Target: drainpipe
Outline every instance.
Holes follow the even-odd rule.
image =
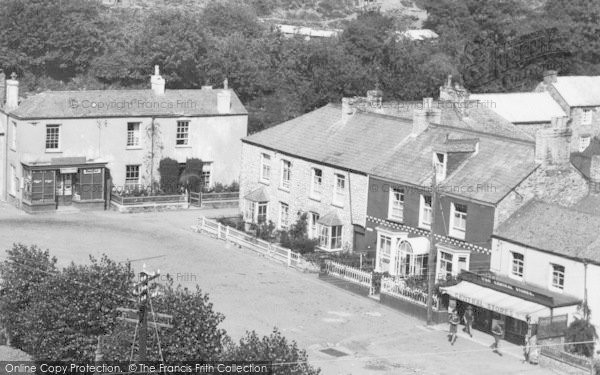
[[[588,264],[587,260],[584,260],[584,299],[583,304],[584,311],[583,309],[584,315],[584,319],[588,322],[589,322],[588,311],[588,303],[587,282],[587,278]]]
[[[151,122],[151,150],[150,157],[151,155],[150,164],[150,189],[151,195],[154,195],[153,175],[154,161],[154,149],[155,127],[155,117],[152,117]]]

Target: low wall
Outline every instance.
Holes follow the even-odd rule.
[[[320,279],[341,288],[362,296],[369,296],[370,288],[366,286],[357,284],[352,282],[335,277],[322,272],[318,274]]]
[[[72,202],[72,206],[84,211],[100,210],[104,210],[104,204],[105,204],[104,200],[93,200],[89,201],[74,201]]]
[[[25,202],[23,202],[20,208],[24,211],[31,214],[42,213],[55,212],[56,210],[56,204],[54,203],[40,204],[31,205]]]
[[[560,360],[541,354],[539,357],[539,365],[543,367],[562,372],[566,373],[570,375],[588,375],[592,374],[591,369],[583,369]]]
[[[235,201],[222,201],[202,202],[201,204],[201,208],[217,209],[222,208],[234,208],[239,207],[239,201],[237,200]]]
[[[115,210],[121,213],[153,212],[157,211],[174,210],[187,209],[189,205],[187,202],[167,203],[148,203],[136,205],[122,205],[114,201],[110,202],[111,209]]]
[[[427,319],[427,310],[426,306],[403,299],[398,298],[382,293],[380,295],[380,302],[385,305],[392,308],[414,317],[425,320]],[[438,324],[448,322],[448,315],[447,311],[438,311],[434,310],[432,317],[434,322]]]

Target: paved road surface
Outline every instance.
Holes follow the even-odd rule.
[[[443,332],[425,327],[422,322],[381,305],[375,301],[354,295],[321,281],[313,274],[305,274],[268,261],[255,254],[193,232],[189,228],[202,211],[126,214],[107,212],[58,214],[33,216],[21,213],[8,206],[0,206],[0,249],[6,249],[15,241],[47,248],[62,262],[87,262],[89,255],[100,256],[103,252],[118,261],[134,260],[134,267],[140,267],[144,261],[151,268],[160,268],[162,274],[170,273],[183,286],[193,287],[197,284],[210,295],[216,310],[225,314],[224,327],[234,339],[241,337],[246,330],[255,330],[261,334],[268,334],[275,326],[308,351],[312,363],[322,368],[325,375],[412,374],[550,374],[548,370],[525,364],[509,355],[498,356],[479,343],[462,338],[453,346],[448,345]],[[319,350],[332,346],[347,355],[339,357],[330,356]]]

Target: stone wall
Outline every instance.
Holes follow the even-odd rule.
[[[560,205],[566,207],[572,206],[588,194],[589,188],[589,184],[579,171],[570,164],[561,167],[551,166],[546,167],[541,166],[523,181],[509,194],[498,204],[495,212],[494,229],[495,229],[512,214],[532,199],[537,199],[543,201]]]

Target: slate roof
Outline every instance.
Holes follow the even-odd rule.
[[[452,102],[446,101],[442,101],[437,104],[433,103],[442,109],[442,115],[441,124],[444,125],[480,133],[489,134],[507,138],[529,141],[534,142],[535,138],[492,110],[486,105],[477,104],[477,101],[471,101],[467,106],[467,116],[461,116]]]
[[[254,202],[265,202],[269,201],[269,199],[268,195],[265,190],[264,187],[260,187],[256,189],[247,194],[244,198],[245,199]]]
[[[317,221],[318,223],[327,226],[337,226],[342,225],[344,224],[335,211],[331,211],[322,217]]]
[[[476,200],[486,203],[495,204],[503,198],[516,186],[539,166],[534,161],[534,144],[526,142],[511,140],[493,135],[478,134],[479,142],[479,152],[473,153],[452,172],[439,185],[440,191]],[[454,138],[472,138],[472,133],[461,129],[438,126],[432,126],[416,137],[408,139],[387,153],[374,160],[370,174],[394,181],[408,183],[416,186],[431,187],[432,171],[431,161],[433,152],[439,145],[443,145],[447,137]]]
[[[558,76],[557,81],[552,84],[571,108],[572,107],[585,106],[596,106],[600,105],[600,76]]]
[[[562,117],[566,115],[558,103],[546,92],[524,92],[522,93],[504,93],[482,94],[471,94],[470,98],[489,104],[488,108],[512,123],[521,123],[550,122],[552,117]]]
[[[243,142],[254,144],[321,163],[359,172],[367,173],[371,167],[371,161],[379,156],[383,150],[393,149],[397,144],[409,135],[412,129],[412,121],[391,116],[364,112],[357,112],[344,124],[341,120],[341,105],[330,104],[316,110],[244,138]]]
[[[600,264],[600,253],[598,249],[600,245],[600,234],[598,230],[600,226],[600,216],[533,200],[517,211],[508,219],[501,224],[494,233],[495,236],[514,241],[524,245],[566,256],[573,258],[586,259]]]
[[[534,144],[527,134],[518,130],[516,126],[485,108],[472,108],[468,117],[462,119],[453,108],[442,108],[442,125],[433,125],[416,137],[411,137],[412,120],[392,116],[358,111],[344,125],[341,121],[341,106],[330,104],[316,110],[276,126],[244,138],[244,142],[271,149],[313,161],[375,176],[391,181],[415,186],[430,187],[432,175],[431,161],[434,150],[444,145],[448,138],[463,152],[474,151],[474,141],[478,139],[478,151],[473,153],[447,176],[439,188],[449,193],[490,204],[496,204],[539,166],[534,161]]]
[[[224,91],[226,89],[194,90],[166,90],[163,95],[157,95],[150,89],[143,90],[93,90],[71,91],[48,91],[33,95],[23,100],[18,107],[10,112],[12,116],[23,119],[95,118],[114,117],[146,117],[150,116],[163,117],[188,117],[220,115],[217,111],[217,93]],[[231,94],[231,112],[227,115],[246,115],[247,111],[233,91],[229,90]]]
[[[591,139],[590,144],[583,152],[572,153],[570,157],[571,162],[586,178],[590,179],[590,174],[591,160],[593,155],[600,155],[600,139],[596,137]]]

